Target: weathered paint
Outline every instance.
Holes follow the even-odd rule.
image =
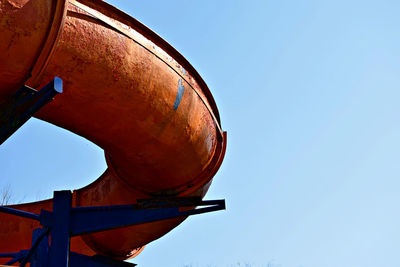
[[[58,76],[64,81],[63,94],[36,114],[38,118],[67,129],[92,141],[104,149],[108,167],[104,174],[91,184],[73,192],[73,206],[106,205],[135,203],[137,199],[159,196],[204,196],[223,159],[226,146],[226,133],[222,132],[217,108],[208,87],[196,71],[183,56],[157,35],[133,18],[100,0],[0,0],[0,85],[0,102],[12,94],[24,83],[37,88]],[[99,253],[116,258],[123,259],[136,255],[142,250],[144,245],[160,237],[178,225],[183,219],[173,219],[140,225],[72,238],[71,250],[90,255]],[[9,241],[0,243],[0,251],[15,251],[29,248],[32,230],[39,225],[34,222],[9,215],[0,214],[0,239]],[[52,200],[16,205],[16,208],[37,213],[42,209],[52,209]]]
[[[179,79],[177,94],[173,107],[174,110],[177,110],[181,101],[182,97],[183,97],[184,89],[185,89],[183,85],[182,84],[182,79]]]

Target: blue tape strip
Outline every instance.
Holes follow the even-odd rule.
[[[184,91],[184,87],[182,83],[182,79],[180,79],[178,85],[178,90],[176,98],[174,104],[173,109],[176,110],[177,110],[178,107],[181,101]]]

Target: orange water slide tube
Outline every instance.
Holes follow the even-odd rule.
[[[166,196],[204,196],[222,162],[226,147],[226,133],[222,131],[217,107],[207,85],[186,59],[169,44],[138,21],[103,1],[96,0],[0,0],[0,103],[12,95],[24,84],[38,89],[57,76],[64,80],[64,92],[38,112],[35,116],[86,138],[104,149],[108,168],[98,179],[91,184],[73,192],[73,206],[89,206],[123,204],[135,204],[138,199]],[[89,255],[98,253],[118,259],[126,259],[139,253],[146,244],[162,236],[178,225],[184,219],[171,219],[71,238],[71,250]],[[39,226],[37,222],[0,213],[0,252],[15,252],[30,247],[32,230]],[[52,210],[52,199],[42,201],[11,206],[18,209],[38,213],[43,209]]]

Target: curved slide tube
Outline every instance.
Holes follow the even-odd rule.
[[[103,1],[96,0],[0,0],[0,102],[4,101],[24,84],[39,89],[57,76],[64,80],[64,92],[38,112],[35,117],[61,127],[86,138],[104,149],[108,168],[96,181],[86,187],[73,191],[73,206],[87,206],[133,204],[139,199],[173,196],[173,197],[204,196],[222,162],[226,147],[226,133],[222,131],[217,107],[207,86],[200,76],[185,58],[164,40],[138,21]],[[99,253],[117,259],[125,259],[137,255],[146,244],[164,235],[179,224],[184,219],[171,219],[150,223],[75,237],[71,241],[71,251],[91,255]],[[29,248],[32,230],[38,227],[38,223],[10,215],[0,214],[0,241],[0,251],[16,251]],[[42,201],[11,206],[17,209],[37,213],[42,209],[52,210],[52,199]]]

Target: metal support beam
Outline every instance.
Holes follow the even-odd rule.
[[[15,209],[3,206],[0,206],[0,211],[1,213],[5,213],[17,216],[31,219],[35,220],[40,221],[40,216],[37,214],[32,213]]]
[[[137,264],[114,260],[103,256],[98,255],[92,256],[88,256],[76,253],[71,252],[70,255],[70,266],[75,266],[96,267],[133,267]]]
[[[24,267],[24,263],[30,262],[30,267],[37,267],[48,266],[49,243],[49,229],[42,228],[38,228],[33,231],[32,246],[29,254],[24,258],[24,262],[21,262],[21,267]]]
[[[74,208],[72,210],[71,236],[86,234],[117,228],[133,225],[163,220],[173,218],[182,217],[225,209],[225,204],[224,200],[210,201],[200,201],[192,202],[182,197],[181,202],[175,199],[169,203],[167,199],[163,199],[163,203],[156,201],[150,206],[153,208],[143,208],[139,205],[123,205],[109,206]],[[194,207],[197,206],[206,206],[208,207],[194,209],[180,210],[181,207]]]
[[[10,253],[0,254],[0,257],[13,258],[9,263],[21,262],[22,267],[29,262],[32,267],[75,267],[79,266],[98,267],[121,267],[136,266],[133,264],[121,261],[117,261],[109,258],[97,255],[92,257],[70,252],[70,238],[73,236],[91,233],[145,223],[158,221],[172,218],[185,217],[225,209],[225,200],[213,200],[203,201],[199,198],[163,198],[138,200],[136,205],[122,205],[87,207],[78,207],[72,208],[72,195],[71,191],[55,191],[53,201],[53,212],[42,210],[40,215],[21,211],[7,207],[0,207],[0,212],[6,213],[30,219],[39,220],[43,228],[36,229],[33,234],[32,242],[32,246],[30,250],[23,250],[18,253]],[[49,244],[49,234],[51,237],[51,244]]]
[[[72,199],[72,195],[71,191],[55,191],[53,201],[53,212],[51,230],[51,236],[50,255],[49,262],[50,266],[65,267],[69,267],[70,240],[71,219]]]
[[[57,94],[62,92],[63,88],[61,79],[55,76],[55,79],[38,91],[30,87],[25,85],[22,87],[4,103],[0,104],[0,145],[3,143],[16,131],[39,110],[54,98]]]

